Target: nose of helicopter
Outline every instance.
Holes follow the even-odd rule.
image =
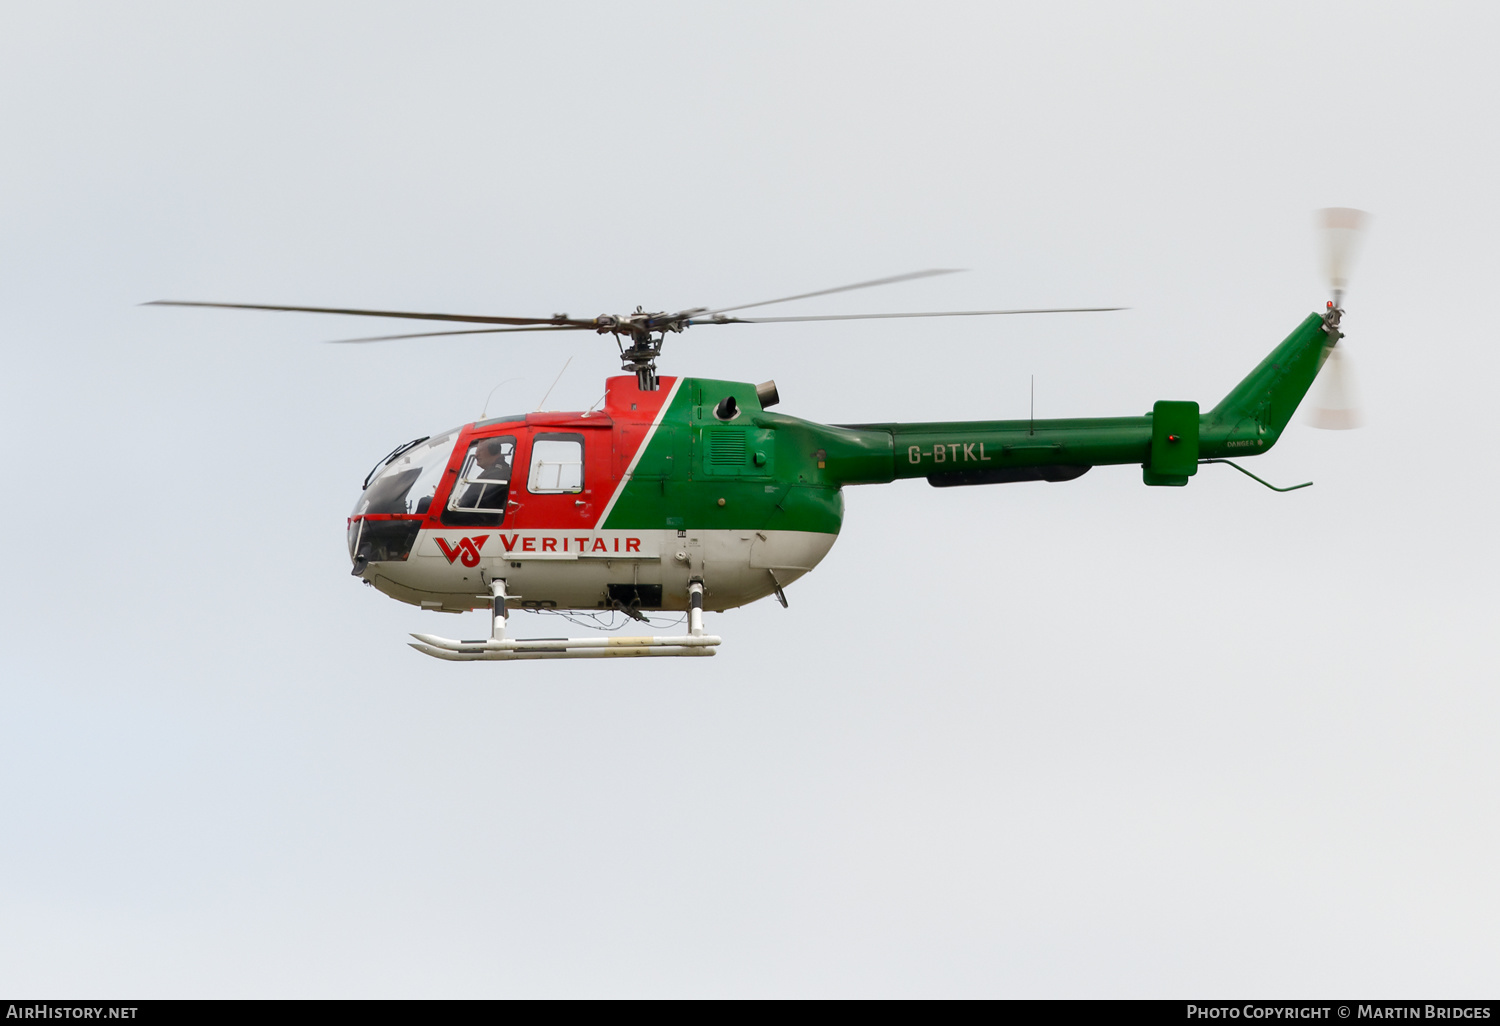
[[[351,575],[365,578],[371,564],[407,561],[446,464],[459,429],[453,429],[436,437],[422,437],[399,446],[377,464],[365,478],[362,490],[347,523],[346,541],[352,564]]]
[[[352,564],[351,576],[362,577],[369,566],[368,551],[360,551],[359,546],[362,539],[362,533],[363,519],[351,518],[346,532],[348,549]]]
[[[351,517],[347,531],[347,544],[353,566],[351,572],[352,576],[363,576],[367,567],[372,563],[405,562],[409,557],[420,529],[422,517],[399,514],[358,514]]]

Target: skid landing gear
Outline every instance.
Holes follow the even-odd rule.
[[[413,649],[436,658],[455,661],[509,661],[520,660],[687,656],[715,656],[721,637],[703,634],[703,583],[696,580],[690,583],[689,633],[685,636],[649,637],[601,637],[570,639],[511,639],[507,637],[506,585],[504,580],[494,580],[491,584],[493,606],[491,639],[457,641],[427,634],[414,634]]]

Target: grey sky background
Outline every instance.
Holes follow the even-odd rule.
[[[9,448],[6,585],[0,592],[0,992],[66,996],[483,996],[490,995],[1493,996],[1500,979],[1493,410],[1499,360],[1487,302],[1497,274],[1496,9],[1470,4],[556,4],[6,4],[0,8],[0,411]],[[1345,320],[1370,426],[1349,434],[1294,427],[1256,472],[1313,488],[1278,496],[1223,467],[1205,467],[1187,489],[1144,489],[1137,468],[1102,468],[1073,483],[936,490],[921,482],[849,490],[842,540],[788,598],[709,618],[727,642],[715,660],[449,666],[405,649],[408,630],[467,635],[481,620],[419,613],[351,580],[342,529],[365,471],[396,443],[473,419],[497,383],[492,412],[532,408],[571,355],[549,408],[588,407],[617,365],[608,339],[461,339],[324,347],[374,324],[311,316],[138,308],[169,297],[544,315],[733,304],[937,265],[971,273],[787,306],[786,312],[1125,304],[1129,312],[1074,317],[703,328],[668,340],[663,372],[780,383],[785,412],[828,421],[1023,417],[1033,373],[1038,416],[1140,414],[1162,397],[1214,403],[1325,297],[1310,212],[1331,204],[1374,212]],[[519,633],[554,634],[556,623],[518,615]]]

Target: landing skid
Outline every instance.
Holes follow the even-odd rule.
[[[715,655],[722,638],[704,634],[702,625],[703,585],[699,580],[690,584],[689,634],[682,636],[637,637],[601,637],[570,639],[511,639],[506,636],[506,587],[503,579],[491,582],[493,606],[491,639],[458,641],[427,634],[414,634],[413,648],[431,657],[453,661],[511,661],[518,660],[688,656],[699,657]]]

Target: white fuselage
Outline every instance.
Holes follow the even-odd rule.
[[[689,580],[700,577],[705,585],[704,608],[718,612],[763,598],[807,573],[825,557],[838,536],[817,532],[734,530],[677,531],[673,530],[515,530],[476,528],[422,530],[408,560],[371,563],[362,576],[384,594],[426,609],[455,612],[489,606],[489,581],[504,578],[514,608],[611,609],[610,586],[660,587],[660,605],[642,602],[642,608],[687,610]]]

